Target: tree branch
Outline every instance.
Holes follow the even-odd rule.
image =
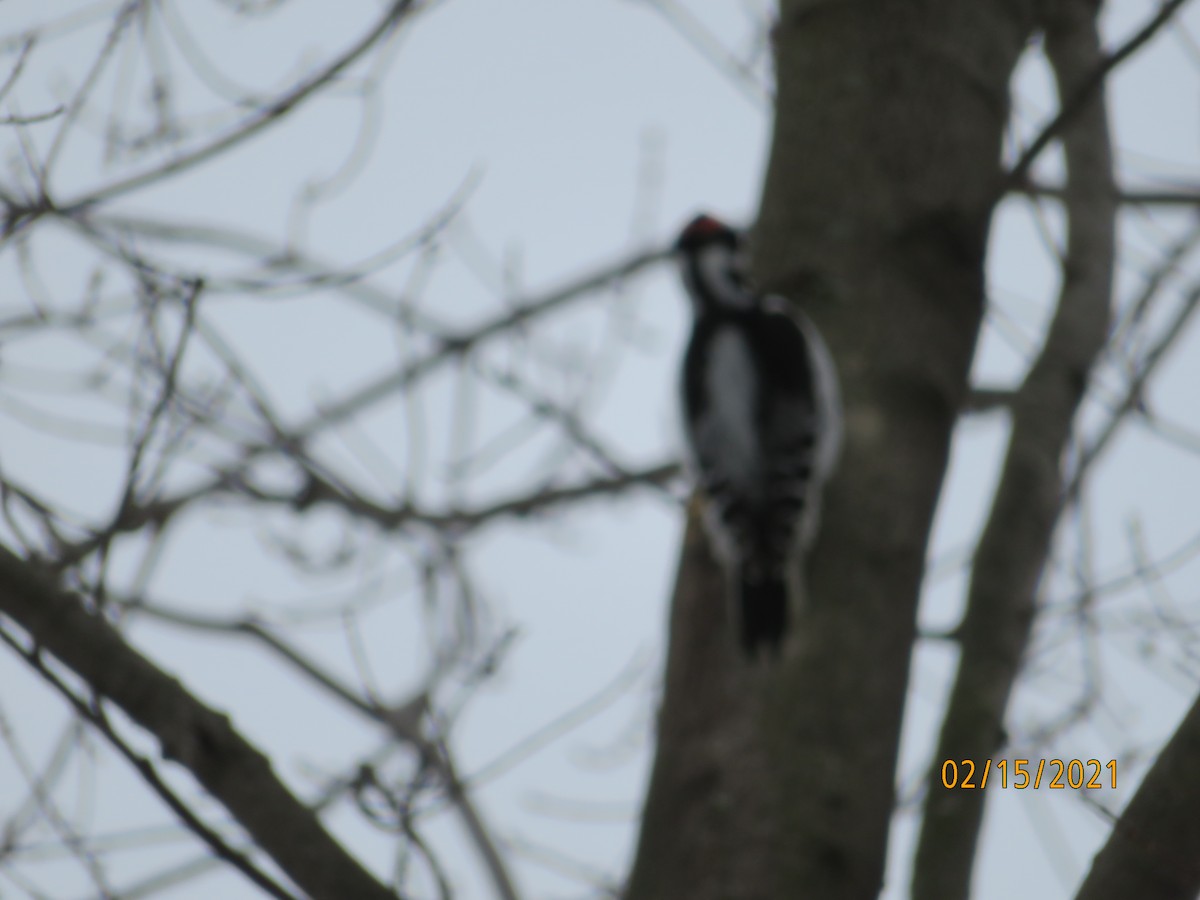
[[[1093,67],[1073,84],[1070,94],[1063,95],[1060,88],[1060,112],[1047,124],[1021,155],[1006,175],[1003,193],[1014,189],[1027,182],[1031,168],[1043,151],[1065,131],[1075,117],[1091,106],[1096,96],[1100,93],[1109,74],[1159,32],[1188,0],[1165,0],[1158,13],[1114,52],[1108,55],[1097,51]],[[1109,185],[1109,191],[1115,193],[1115,185]]]
[[[518,895],[503,859],[473,800],[458,774],[452,755],[444,742],[431,740],[421,731],[420,722],[428,710],[428,693],[423,692],[403,704],[384,706],[352,689],[291,644],[268,625],[252,618],[224,619],[170,610],[137,597],[120,602],[127,611],[144,613],[153,618],[190,629],[248,637],[260,643],[306,678],[347,706],[388,729],[395,738],[411,746],[425,763],[433,768],[448,798],[463,822],[501,900],[516,900]]]
[[[102,618],[87,611],[79,598],[62,590],[44,571],[0,546],[0,611],[15,621],[34,641],[87,682],[97,695],[113,702],[131,719],[159,739],[164,757],[184,765],[212,796],[221,802],[264,850],[296,884],[317,900],[341,900],[349,895],[358,898],[395,898],[394,894],[373,878],[322,826],[313,812],[301,804],[273,772],[269,760],[234,729],[228,717],[200,703],[176,680],[128,645],[117,631]]]
[[[5,631],[0,629],[0,639],[19,655],[73,707],[78,716],[102,734],[119,754],[125,758],[149,787],[177,816],[189,830],[203,841],[213,853],[214,860],[233,866],[265,892],[278,900],[293,900],[294,895],[273,880],[253,864],[247,855],[236,850],[213,829],[208,826],[167,783],[159,774],[153,762],[136,752],[110,724],[107,717],[97,704],[88,704],[47,667],[36,644],[32,649],[25,649]],[[111,891],[102,887],[102,893],[107,896]]]
[[[1193,188],[1174,190],[1120,189],[1117,194],[1117,201],[1123,205],[1134,206],[1193,207],[1200,206],[1200,190]],[[1011,188],[1012,192],[1034,197],[1064,200],[1067,191],[1061,186],[1036,183],[1027,178],[1024,182]]]
[[[394,0],[373,26],[354,43],[309,77],[261,108],[244,121],[206,143],[174,159],[145,171],[121,178],[66,203],[59,210],[61,214],[70,215],[97,204],[158,182],[219,156],[224,152],[245,142],[279,120],[321,89],[333,83],[338,76],[373,47],[392,33],[399,23],[413,8],[415,0]]]
[[[1200,817],[1195,813],[1200,806],[1200,737],[1200,699],[1197,699],[1151,768],[1114,827],[1077,894],[1075,900],[1124,900],[1135,897],[1147,900],[1193,900],[1200,891]]]
[[[981,761],[994,755],[1004,742],[1004,715],[1032,632],[1036,594],[1060,512],[1064,483],[1062,459],[1092,366],[1107,339],[1115,248],[1115,204],[1108,120],[1096,73],[1108,72],[1114,62],[1103,57],[1094,18],[1097,8],[1087,0],[1063,0],[1045,26],[1047,52],[1057,77],[1063,112],[1055,121],[1065,128],[1063,136],[1069,179],[1065,203],[1069,234],[1058,306],[1042,350],[1012,402],[1012,432],[1001,478],[975,557],[960,636],[961,661],[931,767],[935,772],[945,759]],[[942,789],[932,778],[914,864],[912,895],[917,900],[940,900],[968,895],[986,792]]]

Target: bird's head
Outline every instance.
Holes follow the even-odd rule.
[[[744,235],[719,219],[707,214],[701,214],[694,217],[681,232],[675,244],[675,248],[684,280],[698,312],[718,308],[734,309],[747,307],[754,303],[754,295],[749,286],[749,263]]]
[[[704,247],[715,245],[725,246],[735,250],[741,242],[740,234],[727,224],[708,214],[703,213],[694,217],[681,232],[676,242],[675,249],[682,253],[693,253]]]

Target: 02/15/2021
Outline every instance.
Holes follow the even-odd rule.
[[[1040,788],[1044,777],[1048,777],[1047,786],[1052,789],[1101,789],[1105,787],[1117,788],[1117,765],[1115,759],[1104,763],[1097,759],[1082,760],[1078,759],[1064,760],[1055,758],[1031,761],[1027,759],[999,760],[986,759],[981,767],[972,760],[944,760],[941,769],[941,784],[947,789],[982,789],[987,787],[989,780],[998,781],[1000,787],[1017,789]]]

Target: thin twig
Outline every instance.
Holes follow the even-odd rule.
[[[1059,111],[1051,121],[1046,124],[1005,175],[1000,195],[1016,189],[1027,182],[1030,171],[1039,156],[1100,90],[1110,73],[1158,33],[1188,0],[1165,0],[1158,12],[1140,29],[1115,51],[1107,55],[1075,88],[1071,94],[1060,103]]]

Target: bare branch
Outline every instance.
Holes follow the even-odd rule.
[[[185,766],[210,793],[227,807],[258,843],[293,880],[314,898],[337,900],[349,894],[366,899],[395,897],[354,860],[275,776],[266,757],[235,731],[227,717],[198,702],[174,679],[128,645],[104,619],[88,612],[79,599],[64,592],[43,571],[0,547],[0,610],[24,628],[35,641],[89,683],[99,696],[109,699],[161,742],[164,756]]]
[[[1200,188],[1170,190],[1120,189],[1117,194],[1117,201],[1123,205],[1134,206],[1191,207],[1200,205]],[[1013,192],[1034,197],[1064,200],[1067,191],[1061,186],[1040,184],[1028,180],[1012,188]]]
[[[1190,289],[1169,323],[1163,329],[1155,343],[1145,355],[1137,372],[1130,380],[1122,397],[1109,414],[1108,420],[1099,433],[1083,450],[1062,499],[1064,505],[1075,502],[1078,498],[1087,473],[1102,455],[1118,431],[1140,407],[1148,384],[1169,351],[1185,331],[1185,327],[1200,305],[1200,283]]]
[[[1115,824],[1103,848],[1094,859],[1089,873],[1076,895],[1076,900],[1123,900],[1134,897],[1150,900],[1192,900],[1200,890],[1200,818],[1194,813],[1200,806],[1200,768],[1194,763],[1200,756],[1200,699],[1197,699],[1139,786],[1136,793]]]
[[[19,115],[12,115],[0,116],[0,126],[11,126],[9,125],[21,126],[35,124],[42,122],[48,121],[62,114],[64,108],[60,106],[40,113]]]
[[[428,710],[427,691],[407,703],[386,707],[364,697],[347,686],[264,624],[251,619],[225,620],[168,610],[140,599],[122,603],[127,610],[146,613],[158,619],[188,628],[221,632],[249,637],[261,643],[307,678],[348,706],[388,729],[397,738],[413,746],[426,764],[432,766],[449,800],[460,816],[485,864],[498,895],[504,900],[518,900],[515,888],[491,836],[458,774],[450,752],[443,741],[430,739],[421,732],[420,723]]]
[[[1058,113],[1041,131],[1021,155],[1006,175],[1002,194],[1014,189],[1027,181],[1031,168],[1043,151],[1064,132],[1073,119],[1091,106],[1111,72],[1157,34],[1188,0],[1164,0],[1157,14],[1115,51],[1109,55],[1098,54],[1093,68],[1073,85],[1071,94],[1061,98]],[[1115,194],[1115,187],[1110,185],[1109,192]]]
[[[1066,207],[1069,235],[1059,302],[1043,348],[1012,403],[1012,431],[999,485],[975,557],[960,634],[961,659],[931,769],[938,772],[941,760],[990,759],[1004,740],[1004,716],[1032,630],[1036,592],[1059,516],[1064,482],[1062,459],[1093,363],[1103,348],[1108,331],[1115,248],[1115,206],[1108,121],[1096,74],[1112,69],[1101,53],[1094,6],[1086,0],[1064,0],[1046,25],[1047,52],[1057,77],[1063,112],[1056,120],[1063,131],[1069,177]],[[931,778],[914,866],[912,896],[917,900],[968,896],[986,792],[943,789]]]
[[[670,251],[667,247],[638,253],[614,265],[607,266],[539,297],[510,301],[507,311],[477,326],[443,338],[437,349],[407,365],[399,371],[377,379],[336,402],[323,406],[320,411],[297,427],[294,433],[296,438],[303,440],[330,424],[336,424],[346,420],[396,392],[411,389],[414,385],[446,364],[462,357],[482,344],[553,311],[557,311],[591,294],[632,276],[667,257]]]
[[[206,825],[168,785],[159,775],[154,764],[136,752],[113,728],[100,708],[84,701],[61,679],[49,670],[36,647],[27,651],[4,630],[0,630],[0,639],[16,652],[71,705],[77,714],[99,731],[181,821],[211,849],[218,858],[227,862],[243,873],[250,881],[278,900],[294,900],[294,895],[266,875],[243,854],[235,850],[214,830]]]
[[[759,106],[769,103],[773,98],[771,89],[763,83],[750,66],[738,59],[704,24],[695,14],[677,0],[645,0],[647,5],[662,15],[681,37],[693,47],[697,53],[718,70],[751,102]]]
[[[55,163],[91,92],[99,79],[101,73],[111,58],[124,32],[132,20],[134,14],[143,6],[144,0],[129,0],[114,17],[107,37],[88,73],[84,76],[76,93],[67,106],[66,113],[55,135],[41,167],[44,192],[48,191],[51,172]]]
[[[36,41],[35,36],[26,36],[18,53],[17,58],[4,82],[0,86],[0,101],[4,100],[17,82],[28,60]]]
[[[113,893],[108,877],[97,854],[60,810],[53,796],[54,787],[63,774],[72,750],[76,749],[80,724],[78,718],[72,720],[58,741],[44,772],[38,773],[20,746],[19,737],[6,716],[0,713],[0,740],[7,748],[29,788],[29,796],[22,808],[8,819],[3,830],[3,840],[0,844],[0,860],[11,854],[13,846],[20,842],[21,831],[43,818],[68,852],[87,873],[98,893],[106,897]],[[28,659],[28,654],[14,642],[5,630],[0,626],[0,640]]]
[[[394,0],[382,16],[362,37],[308,78],[264,106],[247,119],[219,136],[177,158],[139,173],[124,177],[62,204],[58,210],[60,214],[69,216],[102,202],[145,187],[204,163],[241,144],[277,122],[318,91],[328,86],[346,69],[357,61],[375,45],[388,37],[415,6],[415,0]]]

